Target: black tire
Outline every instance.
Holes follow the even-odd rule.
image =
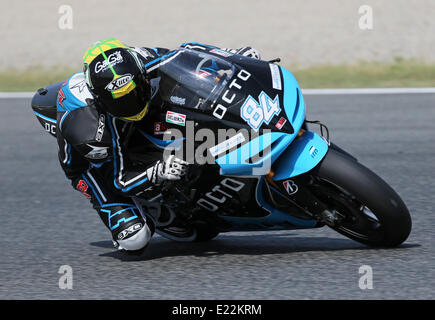
[[[399,245],[407,239],[410,233],[412,224],[408,209],[400,197],[389,185],[373,172],[352,158],[333,149],[329,149],[325,157],[319,165],[311,171],[314,182],[311,189],[323,202],[327,204],[329,209],[338,211],[342,217],[342,221],[330,227],[349,238],[364,244],[377,247],[394,247]]]

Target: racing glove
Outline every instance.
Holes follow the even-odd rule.
[[[177,158],[172,154],[168,159],[162,161],[160,160],[153,166],[146,170],[147,176],[150,182],[156,185],[160,185],[163,181],[168,180],[172,181],[179,180],[187,173],[187,169],[188,163],[182,160]]]
[[[260,55],[259,51],[254,48],[247,46],[249,47],[244,47],[239,49],[237,52],[237,54],[240,54],[244,56],[250,57],[256,59],[261,59],[261,55]]]
[[[242,55],[248,57],[256,59],[261,59],[261,56],[258,50],[249,46],[247,46],[237,49],[233,49],[225,48],[221,49],[232,53],[233,53]]]

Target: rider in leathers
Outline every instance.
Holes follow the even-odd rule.
[[[163,152],[157,150],[134,129],[139,125],[152,126],[158,112],[161,102],[158,92],[158,69],[162,59],[176,51],[160,48],[129,47],[116,39],[107,39],[97,43],[88,49],[83,57],[84,71],[73,75],[65,81],[59,92],[57,102],[57,137],[60,163],[66,175],[71,181],[74,188],[82,193],[89,199],[105,225],[110,230],[115,247],[132,252],[141,252],[147,245],[155,229],[155,222],[151,216],[139,209],[131,197],[144,195],[165,180],[178,180],[186,173],[187,163],[172,156],[163,160]],[[184,43],[179,48],[188,48],[205,52],[223,50],[259,59],[258,51],[248,46],[237,50],[223,49],[197,43]],[[129,151],[141,147],[141,154],[145,156],[139,162],[130,160]]]

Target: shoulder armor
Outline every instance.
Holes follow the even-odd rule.
[[[86,83],[84,73],[80,72],[73,75],[64,83],[62,87],[59,91],[57,102],[57,110],[61,112],[70,111],[74,110],[78,108],[84,107],[88,105],[88,100],[93,100],[93,97]]]

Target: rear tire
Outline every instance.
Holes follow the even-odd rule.
[[[333,149],[329,149],[325,157],[319,165],[311,171],[314,182],[309,189],[328,206],[329,211],[334,211],[341,217],[341,221],[329,226],[349,238],[364,244],[377,247],[394,247],[399,245],[407,239],[410,233],[412,224],[410,215],[406,206],[398,194],[376,174],[355,160]]]

